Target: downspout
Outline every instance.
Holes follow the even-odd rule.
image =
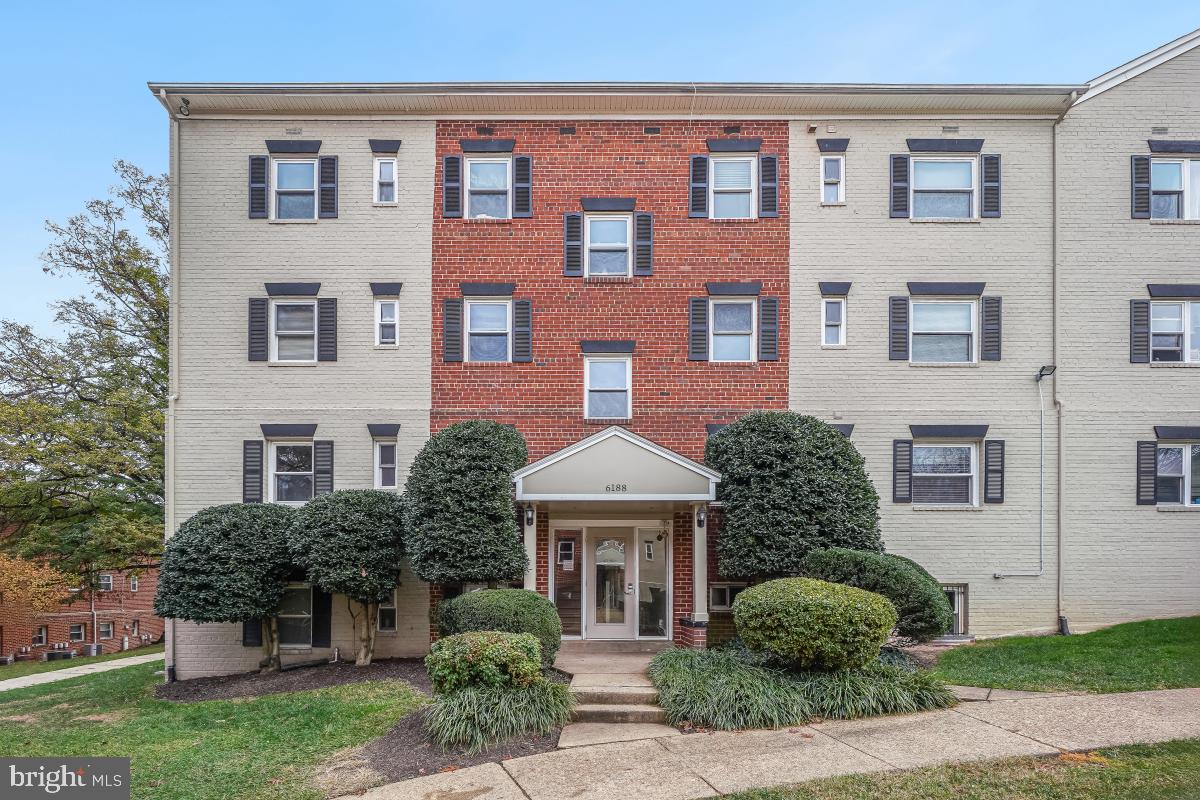
[[[167,111],[169,122],[169,257],[170,261],[169,346],[169,392],[165,423],[164,496],[164,541],[172,535],[175,509],[174,496],[175,461],[175,412],[180,393],[178,366],[178,310],[180,286],[179,281],[179,192],[181,176],[179,157],[181,131],[178,120],[169,108],[165,90],[159,90],[159,100]],[[173,682],[176,678],[176,619],[167,620],[167,641],[165,650],[166,682]]]

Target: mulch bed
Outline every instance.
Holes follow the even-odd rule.
[[[154,694],[160,699],[184,702],[249,698],[280,693],[302,691],[365,681],[402,679],[426,694],[431,691],[431,685],[422,659],[385,659],[373,662],[370,666],[360,668],[345,662],[298,668],[276,673],[250,673],[185,680],[158,686]]]

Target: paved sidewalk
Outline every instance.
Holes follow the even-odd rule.
[[[0,692],[24,688],[108,671],[163,660],[164,654],[159,652],[144,655],[127,657],[103,662],[85,663],[78,666],[18,677],[0,681]]]
[[[954,709],[909,715],[823,723],[781,730],[683,735],[564,749],[386,785],[360,795],[367,800],[431,800],[460,797],[475,800],[607,800],[617,796],[645,800],[686,800],[843,774],[911,768],[946,763],[1083,750],[1134,743],[1200,737],[1200,688],[1109,695],[1043,696],[963,703]]]

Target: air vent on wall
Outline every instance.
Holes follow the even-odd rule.
[[[1165,126],[1153,126],[1151,129],[1151,135],[1168,135],[1169,131],[1169,128]]]
[[[958,135],[960,132],[960,127],[956,125],[950,126],[942,126],[941,130],[943,135]]]
[[[729,126],[725,126],[723,130],[725,134],[741,134],[741,125],[731,125]]]
[[[491,136],[495,134],[495,128],[488,126],[477,126],[476,131],[478,135],[487,136]]]
[[[560,135],[576,135],[576,126],[561,126],[559,130]]]
[[[661,128],[658,126],[645,126],[643,130],[645,135],[659,135],[661,132]]]

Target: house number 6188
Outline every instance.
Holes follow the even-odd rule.
[[[627,484],[622,483],[606,484],[606,492],[611,493],[620,493],[627,492]]]

